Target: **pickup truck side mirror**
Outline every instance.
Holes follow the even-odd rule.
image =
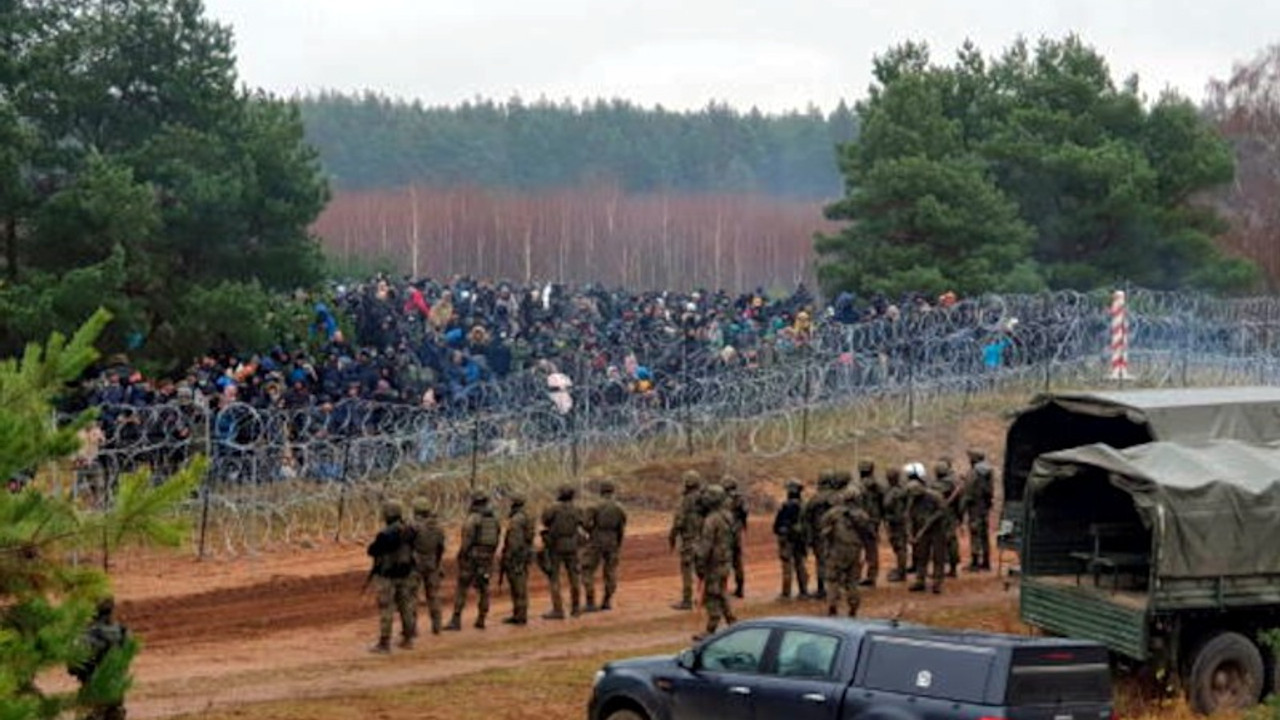
[[[690,648],[679,653],[676,658],[676,663],[679,667],[688,671],[693,672],[697,670],[697,654],[694,649]]]

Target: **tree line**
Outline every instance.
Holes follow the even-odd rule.
[[[745,113],[715,102],[696,112],[678,112],[659,107],[645,108],[622,99],[567,102],[477,99],[454,106],[427,106],[374,93],[352,94],[328,92],[299,98],[309,141],[317,148],[335,187],[345,190],[366,190],[413,185],[533,190],[606,183],[631,193],[676,192],[743,192],[804,199],[830,199],[840,194],[842,184],[833,149],[856,136],[856,116],[843,102],[827,115],[815,107],[770,116],[754,109]]]

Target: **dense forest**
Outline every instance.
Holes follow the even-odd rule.
[[[326,93],[299,99],[309,141],[316,147],[335,187],[341,190],[368,190],[412,185],[532,190],[606,183],[629,193],[678,192],[741,192],[800,199],[831,199],[841,195],[842,183],[833,148],[856,137],[855,113],[843,103],[826,116],[817,108],[771,116],[755,110],[743,112],[715,102],[696,112],[674,112],[661,107],[645,108],[623,100],[598,100],[577,105],[567,102],[480,99],[453,107],[430,107],[370,93],[359,95]]]

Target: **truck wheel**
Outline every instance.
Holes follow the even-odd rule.
[[[1200,646],[1194,658],[1188,679],[1189,702],[1197,713],[1209,715],[1226,710],[1242,710],[1255,706],[1261,701],[1264,684],[1264,663],[1260,650],[1247,638],[1235,632],[1221,632]]]
[[[645,716],[631,709],[622,709],[612,712],[607,716],[606,720],[648,720]]]

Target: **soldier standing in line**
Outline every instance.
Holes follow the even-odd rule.
[[[862,575],[861,562],[865,545],[871,532],[870,519],[860,505],[865,502],[856,486],[841,491],[832,507],[822,516],[820,534],[827,548],[829,594],[828,601],[828,616],[838,615],[842,596],[847,599],[850,617],[856,616],[860,603],[859,581]]]
[[[443,574],[443,557],[446,545],[444,532],[429,502],[424,498],[417,498],[413,504],[414,521],[413,526],[414,534],[413,553],[416,571],[422,582],[433,634],[439,634],[442,624],[442,614],[440,593]]]
[[[523,626],[527,624],[529,603],[528,580],[529,567],[533,554],[535,531],[534,523],[526,511],[526,499],[522,494],[516,493],[510,496],[510,512],[500,555],[500,566],[510,589],[512,601],[512,615],[504,619],[502,623]]]
[[[976,449],[970,449],[967,454],[971,465],[970,476],[965,485],[964,512],[968,522],[971,562],[968,570],[973,572],[990,570],[990,529],[989,524],[994,498],[994,470],[987,462],[983,451]]]
[[[384,504],[382,515],[386,524],[367,548],[367,554],[373,561],[370,578],[375,579],[380,622],[379,642],[370,648],[371,652],[386,654],[391,651],[390,644],[393,628],[393,616],[397,609],[400,617],[402,636],[400,648],[412,648],[416,633],[416,600],[417,578],[415,573],[413,549],[415,540],[413,527],[403,523],[403,511],[399,502],[389,501]]]
[[[706,634],[714,633],[722,619],[731,626],[736,620],[729,602],[727,590],[728,576],[732,569],[732,538],[734,531],[734,521],[727,505],[727,494],[721,485],[711,485],[702,494],[708,512],[698,539],[696,559],[699,574],[703,581],[703,593],[702,602],[707,614]]]
[[[803,599],[808,597],[808,574],[806,566],[807,550],[805,540],[805,530],[802,518],[802,498],[803,484],[798,480],[787,481],[786,488],[787,497],[775,516],[773,530],[777,541],[779,558],[782,566],[782,588],[780,598],[791,599],[793,574],[798,583],[799,597]]]
[[[112,701],[99,698],[91,700],[84,693],[90,685],[96,672],[111,651],[124,648],[130,637],[128,629],[114,619],[114,598],[107,597],[98,602],[94,618],[81,637],[81,641],[85,654],[79,662],[68,665],[68,672],[79,681],[81,688],[80,702],[91,705],[84,720],[125,720],[126,716],[122,697]]]
[[[702,519],[699,508],[699,498],[702,485],[700,475],[695,471],[690,470],[683,474],[683,495],[679,505],[674,514],[669,536],[669,547],[674,551],[679,545],[682,592],[680,602],[672,606],[674,610],[691,610],[693,597],[695,551],[701,527]]]
[[[896,467],[891,467],[886,470],[885,478],[887,487],[884,498],[884,518],[888,536],[895,558],[895,568],[889,572],[887,578],[890,583],[904,582],[908,576],[908,549],[906,525],[906,492],[901,482],[901,470]]]
[[[586,603],[584,608],[585,612],[606,611],[612,610],[612,599],[616,591],[620,551],[624,539],[627,516],[620,504],[614,499],[615,485],[607,480],[600,484],[600,501],[586,510],[584,524],[589,539],[585,550],[583,566],[583,582]],[[603,602],[597,609],[595,602],[595,572],[603,564]]]
[[[913,550],[912,554],[917,573],[917,581],[908,588],[912,592],[923,592],[932,569],[932,593],[941,594],[947,559],[947,527],[949,516],[945,496],[934,486],[926,485],[924,466],[919,463],[912,463],[905,468],[907,501],[907,529]]]
[[[722,485],[726,491],[728,498],[728,507],[731,515],[734,520],[734,542],[732,554],[732,562],[735,585],[734,596],[740,599],[744,597],[744,569],[743,554],[749,511],[746,499],[740,492],[736,479],[726,476],[722,481]]]
[[[832,471],[824,471],[819,474],[816,493],[805,504],[802,511],[803,522],[806,532],[806,542],[815,559],[816,592],[813,597],[820,599],[826,599],[826,581],[825,548],[819,537],[820,523],[821,518],[830,507],[834,475]]]
[[[949,458],[942,458],[934,466],[934,485],[945,498],[947,510],[946,536],[948,565],[947,576],[951,578],[957,578],[960,559],[958,535],[962,513],[963,484],[957,476]]]
[[[556,503],[544,510],[542,517],[544,547],[550,559],[549,588],[552,602],[552,610],[542,616],[546,620],[563,620],[565,616],[560,585],[560,570],[564,570],[569,586],[572,617],[581,615],[581,598],[579,553],[579,542],[583,529],[582,516],[574,505],[575,489],[566,485],[559,488]]]
[[[490,605],[489,583],[493,568],[495,555],[499,543],[501,526],[485,492],[477,491],[473,495],[469,514],[461,530],[461,541],[458,556],[458,577],[453,614],[450,622],[444,629],[448,631],[461,631],[461,616],[465,606],[469,589],[475,587],[478,597],[476,629],[485,629],[485,621]]]
[[[875,587],[879,576],[879,548],[878,544],[879,532],[884,513],[884,487],[876,477],[874,462],[867,460],[859,461],[859,484],[862,497],[862,507],[868,519],[870,530],[863,545],[866,569],[866,577],[860,579],[860,587]]]

